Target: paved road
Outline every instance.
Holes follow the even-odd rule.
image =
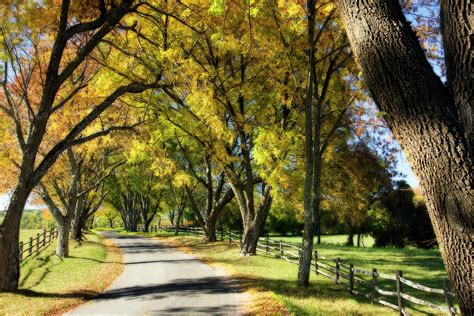
[[[67,314],[76,315],[121,314],[134,315],[161,315],[165,314],[192,315],[206,314],[223,315],[234,315],[243,313],[242,309],[247,299],[247,294],[243,293],[235,281],[227,280],[223,274],[200,262],[196,258],[181,251],[166,246],[153,239],[122,235],[112,232],[104,232],[105,237],[112,239],[121,249],[124,255],[124,271],[112,285],[97,298],[79,307]]]

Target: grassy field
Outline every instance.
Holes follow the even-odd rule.
[[[346,241],[347,241],[348,235],[321,235],[321,244],[340,245],[345,245]],[[297,244],[301,244],[302,240],[302,236],[287,236],[269,235],[270,238],[276,240],[283,240],[284,242],[288,242]],[[373,247],[374,243],[374,239],[370,236],[364,236],[361,240],[361,247]],[[358,237],[354,236],[354,243],[355,245]],[[315,246],[317,241],[317,237],[315,237],[314,240]]]
[[[295,283],[297,272],[297,265],[262,254],[257,256],[245,257],[240,256],[236,246],[229,246],[227,242],[220,242],[212,244],[207,244],[203,242],[201,237],[175,237],[170,233],[146,234],[148,236],[157,236],[167,242],[182,246],[190,251],[205,261],[223,267],[242,283],[258,292],[269,291],[276,300],[282,303],[291,314],[299,315],[396,315],[395,311],[380,305],[371,305],[368,299],[351,296],[343,287],[320,275],[311,274],[311,286],[307,289],[299,289]],[[431,287],[442,287],[443,280],[446,276],[441,258],[438,250],[383,248],[361,248],[324,244],[317,247],[320,254],[332,258],[339,258],[347,264],[353,263],[356,267],[366,269],[377,267],[379,272],[394,274],[396,270],[403,270],[405,277]],[[439,304],[444,306],[444,300],[442,296],[426,295],[418,291],[414,292],[406,289],[406,292]],[[410,314],[441,314],[435,310],[407,304]],[[394,281],[380,282],[381,287],[387,290],[394,288]],[[259,312],[267,306],[259,304],[257,299],[257,307]],[[298,242],[292,237],[284,239],[288,242]]]
[[[20,232],[20,236],[19,240],[24,242],[28,242],[30,238],[35,238],[38,233],[43,233],[43,230],[39,229],[21,229]]]
[[[13,293],[0,293],[0,315],[41,315],[60,314],[86,301],[107,287],[122,270],[121,257],[120,251],[112,245],[106,243],[99,234],[89,233],[81,244],[71,241],[70,258],[61,259],[54,254],[55,243],[53,243],[37,257],[27,260],[21,266],[20,291]]]

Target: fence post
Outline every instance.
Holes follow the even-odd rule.
[[[279,242],[280,258],[281,259],[283,259],[283,244],[281,239]]]
[[[396,274],[397,293],[399,311],[400,315],[404,315],[404,301],[402,296],[403,292],[403,288],[402,283],[400,279],[403,275],[403,272],[401,271],[397,271]]]
[[[29,244],[29,255],[33,254],[32,253],[33,243],[33,239],[34,238],[30,237]]]
[[[449,280],[447,279],[445,279],[443,283],[443,289],[445,297],[446,302],[448,306],[449,311],[448,312],[451,316],[455,315],[454,311],[453,310],[453,305],[451,297],[449,293],[450,293],[450,289]]]
[[[36,252],[39,252],[40,244],[39,239],[40,241],[40,235],[41,234],[37,233],[36,238]]]
[[[269,254],[269,239],[267,235],[265,239],[266,253]]]
[[[350,293],[352,296],[354,289],[354,269],[353,264],[350,264],[349,271],[349,283]]]
[[[372,270],[372,288],[371,303],[374,304],[377,298],[377,293],[376,289],[377,285],[377,270],[378,269],[374,268]]]
[[[19,245],[19,259],[20,263],[21,263],[23,255],[23,250],[24,246],[23,242],[20,242]]]
[[[46,246],[46,229],[44,229],[43,232],[43,246]]]
[[[335,270],[336,268],[335,275],[335,283],[339,283],[339,277],[340,263],[340,259],[339,256],[336,260]]]
[[[314,251],[315,267],[315,273],[318,274],[319,274],[318,269],[318,252],[316,251]]]

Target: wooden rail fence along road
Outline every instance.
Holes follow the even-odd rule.
[[[49,229],[44,229],[42,233],[38,233],[35,238],[31,236],[28,242],[19,242],[19,255],[20,263],[26,259],[30,257],[34,256],[38,254],[48,246],[54,239],[58,237],[58,233],[57,226]]]
[[[366,297],[373,303],[377,303],[396,310],[402,315],[409,315],[405,307],[406,301],[416,304],[426,306],[443,312],[449,315],[454,315],[458,312],[454,306],[455,294],[451,291],[449,281],[445,279],[443,289],[432,288],[404,278],[402,271],[398,271],[393,275],[378,272],[376,268],[371,271],[355,268],[353,264],[347,264],[338,258],[328,258],[315,251],[311,263],[312,269],[316,274],[324,276],[347,289],[351,295]],[[273,240],[267,237],[260,237],[257,246],[257,251],[264,253],[295,264],[299,264],[299,257],[301,250],[299,246],[278,240]],[[438,295],[446,301],[446,307],[412,295],[415,290],[434,295]],[[231,232],[220,231],[221,241],[228,240],[229,244],[241,245],[242,236]],[[178,232],[183,232],[188,235],[204,235],[202,228],[180,227]],[[175,231],[175,227],[160,227],[150,226],[150,232],[156,232],[160,229],[170,232]]]

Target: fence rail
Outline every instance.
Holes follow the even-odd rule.
[[[432,288],[404,278],[402,271],[397,271],[394,275],[378,272],[375,268],[371,271],[354,267],[352,264],[343,263],[340,258],[328,258],[315,251],[311,264],[316,274],[322,275],[332,280],[336,283],[344,287],[353,295],[369,298],[372,303],[377,303],[396,310],[402,315],[409,315],[405,307],[406,301],[436,309],[450,315],[454,315],[458,313],[453,303],[455,295],[451,290],[448,280],[444,280],[443,289]],[[256,250],[295,264],[299,264],[299,256],[301,252],[301,247],[293,244],[286,243],[281,240],[273,240],[267,237],[262,237],[258,241]],[[416,297],[411,294],[405,293],[404,284],[412,289],[432,294],[443,295],[447,306],[442,306]],[[221,230],[221,240],[227,240],[230,245],[234,244],[241,246],[242,240],[242,236],[232,232],[227,232],[224,234]],[[179,232],[196,235],[204,235],[203,229],[199,228],[180,227]],[[384,287],[393,286],[393,289],[382,289],[379,283],[384,281]],[[163,229],[169,231],[175,231],[174,227],[165,228],[159,227],[156,229]],[[386,300],[396,300],[396,304]],[[370,281],[365,279],[370,277]]]
[[[58,236],[58,232],[57,227],[54,227],[49,229],[44,229],[42,233],[37,233],[36,237],[30,237],[29,242],[19,242],[19,259],[21,263],[26,259],[37,255],[43,250]]]

